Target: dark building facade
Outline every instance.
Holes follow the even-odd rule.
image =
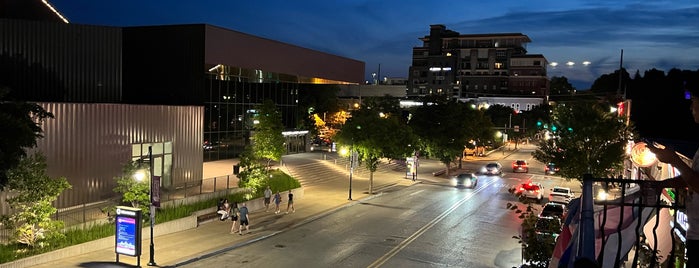
[[[236,157],[248,142],[256,114],[255,106],[267,98],[275,102],[282,115],[282,120],[287,130],[297,130],[301,114],[298,109],[299,91],[316,84],[356,85],[362,82],[364,67],[363,62],[287,44],[205,24],[153,26],[124,28],[124,103],[135,103],[189,105],[203,105],[205,109],[204,118],[204,161]],[[289,131],[287,136],[287,149],[289,153],[306,151],[307,137],[299,132]]]
[[[430,25],[430,35],[421,38],[422,46],[413,48],[412,64],[409,70],[408,89],[407,93],[408,97],[416,97],[428,95],[444,95],[455,98],[469,98],[487,96],[501,96],[544,97],[548,95],[547,62],[543,55],[535,54],[527,54],[526,44],[531,42],[528,36],[518,33],[484,34],[462,34],[448,29],[443,25]]]

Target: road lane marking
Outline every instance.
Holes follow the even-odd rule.
[[[382,256],[375,261],[367,267],[370,268],[376,268],[382,265],[394,256],[435,225],[459,207],[478,193],[486,189],[489,185],[494,184],[497,180],[493,180],[472,192],[472,194],[466,196],[452,205],[451,207],[443,212],[438,216],[397,245],[387,253]]]
[[[413,193],[409,194],[410,195],[414,195],[424,191],[425,190],[421,190],[417,191]]]

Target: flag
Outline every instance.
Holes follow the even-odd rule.
[[[580,207],[581,203],[579,197],[570,201],[568,207],[569,209],[561,232],[556,242],[550,263],[549,264],[549,268],[572,267],[578,242],[578,228],[580,220]]]

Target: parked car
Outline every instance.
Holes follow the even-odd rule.
[[[545,174],[551,175],[556,174],[559,170],[559,169],[555,164],[550,162],[545,165],[545,171],[544,169]]]
[[[540,219],[542,217],[557,217],[563,219],[566,213],[566,205],[559,203],[549,202],[544,205],[539,215]]]
[[[475,174],[471,173],[461,173],[451,178],[451,184],[456,187],[459,188],[463,187],[466,188],[474,188],[477,186],[478,180],[477,176]]]
[[[512,163],[512,172],[521,172],[528,173],[528,164],[526,160],[517,160]]]
[[[481,173],[487,175],[502,175],[502,165],[496,162],[491,162],[487,164],[481,169]]]
[[[551,191],[549,195],[549,202],[553,202],[557,203],[568,204],[575,196],[572,190],[571,189],[567,187],[556,186],[551,189]]]
[[[538,235],[545,236],[553,236],[555,242],[560,233],[562,229],[562,220],[557,217],[539,217],[535,224],[535,231]]]
[[[526,198],[530,198],[535,199],[540,202],[543,198],[544,187],[539,183],[529,182],[526,183],[523,183],[518,186],[515,190],[515,194],[519,194]]]

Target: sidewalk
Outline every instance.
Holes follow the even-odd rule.
[[[299,225],[312,221],[339,209],[356,204],[360,201],[382,194],[382,192],[375,193],[371,197],[366,191],[368,187],[368,181],[359,179],[353,181],[352,201],[348,200],[348,188],[347,181],[343,179],[336,179],[321,184],[304,187],[304,195],[294,201],[295,212],[286,214],[286,196],[283,195],[283,202],[280,206],[282,213],[274,214],[274,203],[268,213],[263,210],[252,211],[250,215],[250,232],[244,235],[230,234],[231,222],[214,220],[200,225],[199,227],[175,233],[159,236],[155,232],[154,243],[154,260],[158,267],[173,267],[195,261],[204,258],[272,236]],[[124,267],[135,266],[138,262],[138,258],[119,254],[119,263],[116,262],[116,255],[114,247],[95,249],[91,252],[76,256],[70,256],[60,260],[41,264],[33,267]],[[374,177],[374,188],[384,192],[394,190],[398,187],[405,187],[419,182],[414,182],[405,178],[401,171],[394,174],[385,174]],[[141,267],[147,267],[150,257],[150,239],[144,235],[140,260]],[[431,173],[420,174],[420,177],[432,177]],[[339,178],[343,178],[348,174],[338,174]]]

